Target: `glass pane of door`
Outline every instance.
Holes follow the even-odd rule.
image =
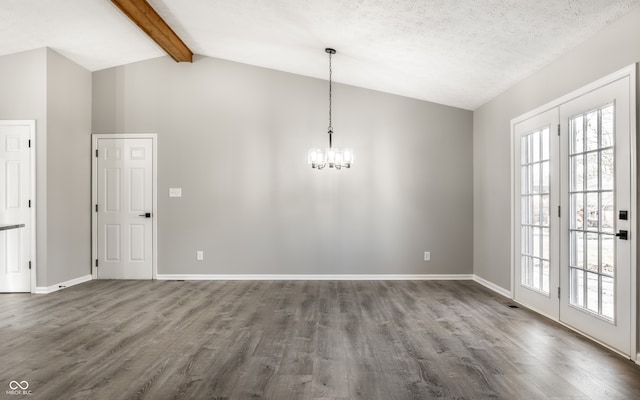
[[[521,265],[520,284],[531,289],[549,295],[549,289],[550,207],[549,201],[550,195],[550,169],[549,126],[528,133],[522,136],[520,141],[521,151],[520,167],[521,185],[520,197],[521,205]]]
[[[613,322],[615,314],[615,285],[614,184],[615,179],[614,126],[614,103],[609,103],[598,108],[569,118],[570,152],[569,156],[570,190],[569,262],[570,304]]]

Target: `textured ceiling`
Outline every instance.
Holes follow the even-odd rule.
[[[339,51],[334,60],[334,79],[339,82],[473,110],[583,41],[638,4],[639,0],[214,0],[148,0],[194,53],[325,79],[327,75],[327,57],[323,50],[327,45]],[[107,0],[0,0],[0,55],[48,46],[90,70],[96,70],[161,56],[163,52]]]

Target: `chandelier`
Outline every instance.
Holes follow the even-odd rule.
[[[308,163],[314,168],[320,170],[328,166],[330,168],[334,168],[338,170],[342,168],[350,168],[353,163],[353,154],[352,150],[348,149],[341,150],[332,146],[332,139],[333,132],[332,121],[332,56],[337,51],[331,48],[326,48],[325,51],[329,56],[329,124],[328,128],[329,142],[329,147],[323,151],[319,149],[310,149],[308,152]]]

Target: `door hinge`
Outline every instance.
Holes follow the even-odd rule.
[[[557,289],[557,296],[559,300],[561,297],[561,289],[559,286]]]
[[[95,206],[95,212],[98,212],[99,208],[97,203]]]
[[[99,265],[98,259],[96,259],[95,262],[95,266],[98,267]]]
[[[559,123],[557,126],[557,135],[560,136],[561,125]]]
[[[98,149],[96,149],[95,152],[95,156],[97,159],[98,155]]]
[[[561,206],[558,206],[558,216],[560,219],[561,215]]]
[[[28,140],[28,147],[31,148],[31,140]]]
[[[29,269],[33,268],[32,267],[32,263],[30,260],[28,263]]]

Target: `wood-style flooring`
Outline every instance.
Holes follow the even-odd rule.
[[[590,399],[640,399],[640,367],[563,327],[522,308],[509,308],[510,301],[471,281],[186,281],[93,281],[48,295],[0,294],[0,398],[28,398],[8,392],[10,381],[29,382],[30,399],[324,399]]]

